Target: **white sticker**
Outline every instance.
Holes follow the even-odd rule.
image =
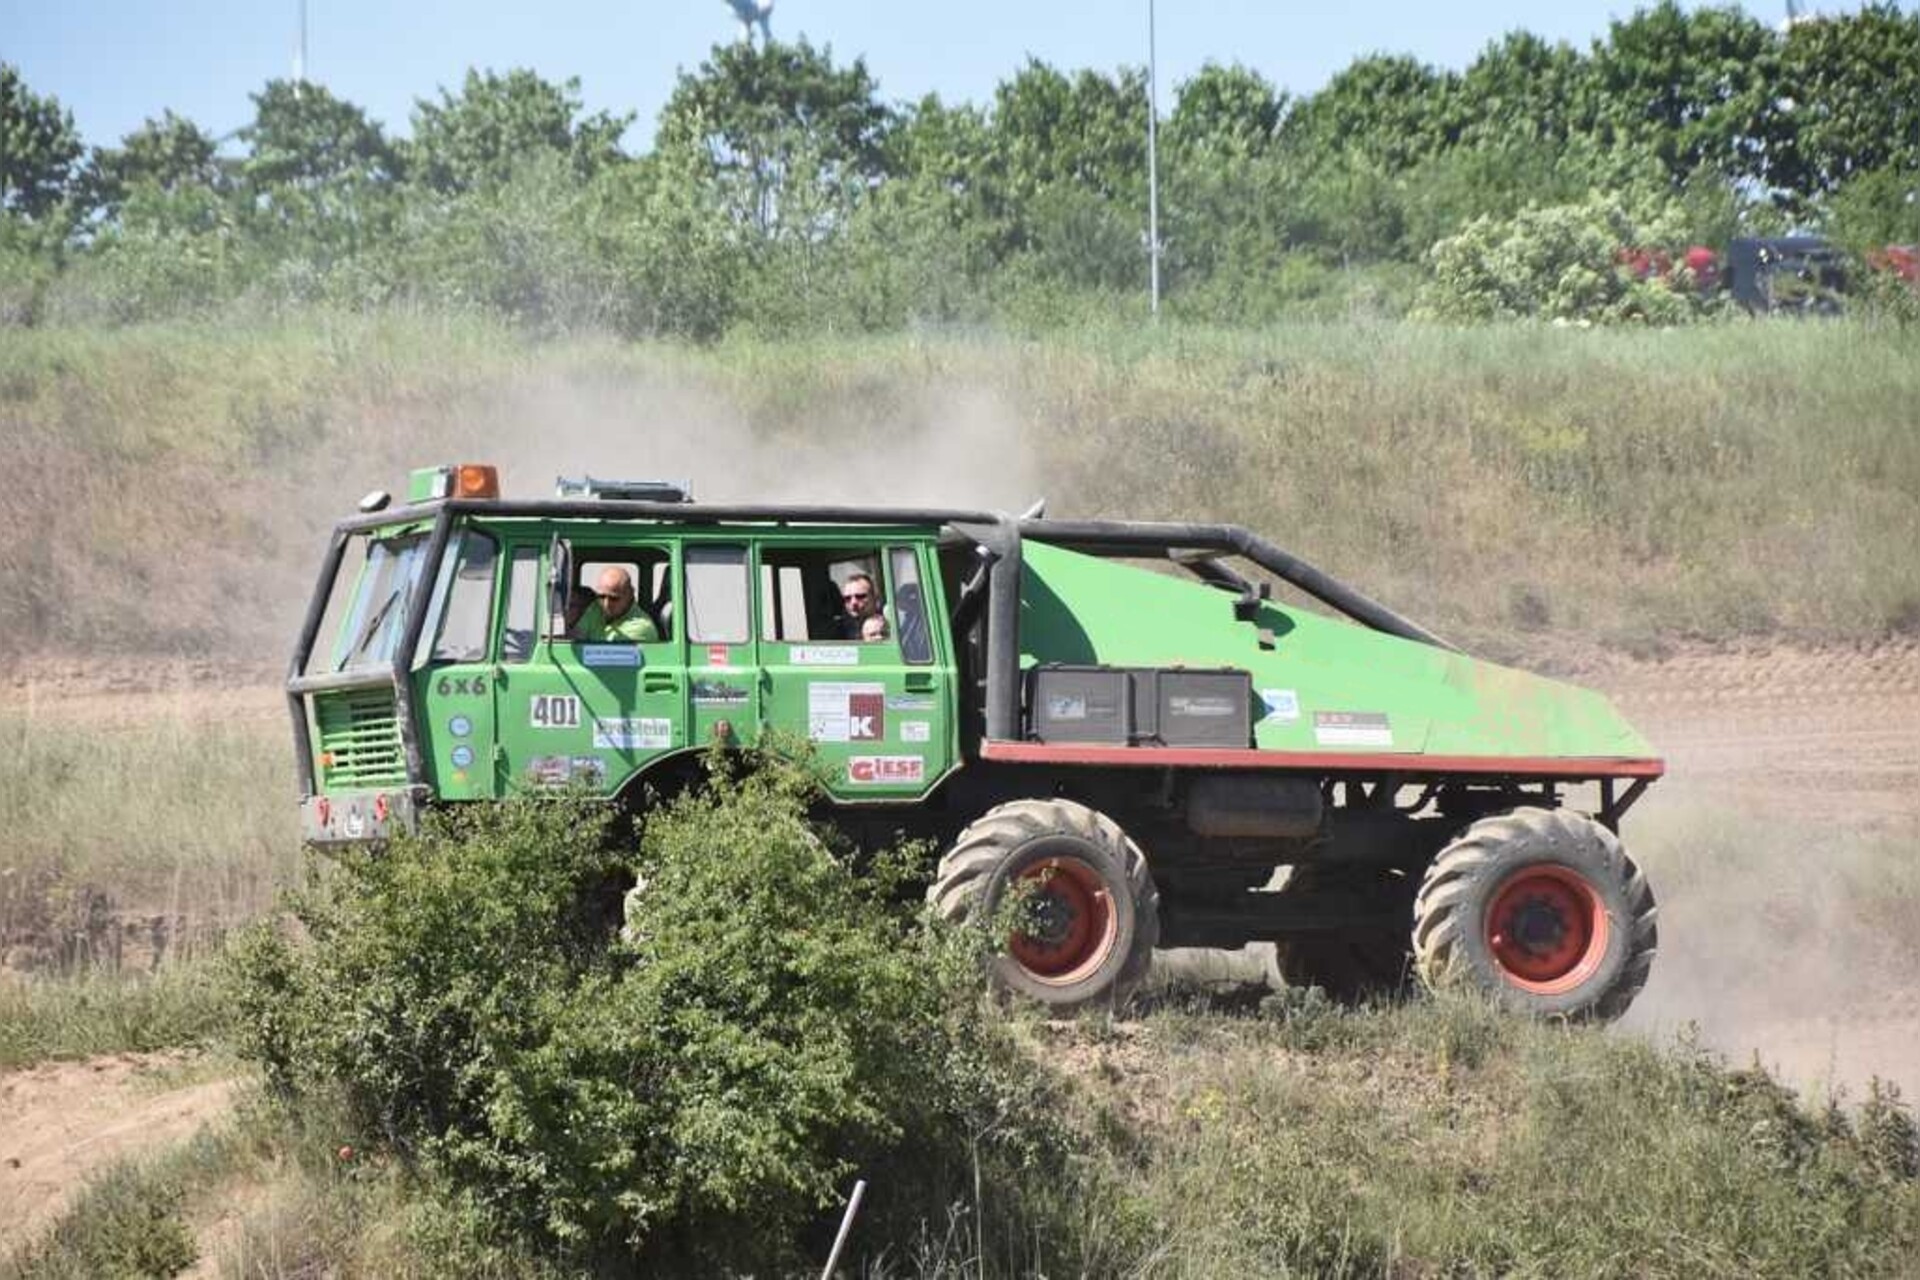
[[[637,645],[613,644],[583,644],[580,650],[582,663],[588,667],[639,668],[643,663],[643,656]]]
[[[1289,689],[1261,689],[1260,696],[1265,708],[1264,718],[1285,721],[1297,721],[1300,717],[1300,709],[1297,692]]]
[[[809,737],[816,742],[876,742],[885,739],[885,688],[879,683],[813,682],[808,687]]]
[[[1385,713],[1359,712],[1315,712],[1314,717],[1314,733],[1317,744],[1325,746],[1358,746],[1391,747],[1393,743],[1389,719]]]
[[[569,695],[536,695],[530,701],[530,723],[532,727],[544,729],[577,728],[581,723],[581,709],[578,697]]]
[[[931,741],[931,723],[926,721],[902,721],[899,725],[900,738],[903,742],[924,743]]]
[[[1087,716],[1087,702],[1084,696],[1072,695],[1050,695],[1047,700],[1047,713],[1049,718],[1056,721],[1073,720],[1085,720]]]
[[[594,721],[592,745],[600,749],[639,750],[668,748],[672,745],[672,720],[665,718],[624,718]]]
[[[793,665],[836,666],[853,666],[858,664],[859,648],[855,645],[795,645],[789,647],[789,661]]]
[[[920,783],[924,777],[924,759],[919,756],[867,756],[851,758],[848,762],[848,780],[855,785],[886,785]]]
[[[1243,705],[1236,699],[1214,695],[1172,695],[1168,701],[1168,709],[1173,716],[1195,718],[1217,718],[1234,716]]]

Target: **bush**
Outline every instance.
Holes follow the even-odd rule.
[[[312,944],[297,949],[275,934],[256,934],[238,954],[237,979],[249,1051],[285,1098],[319,1095],[335,1077],[363,1131],[470,1195],[490,1224],[585,1259],[636,1252],[658,1267],[771,1269],[817,1253],[823,1213],[859,1174],[877,1188],[863,1240],[903,1231],[968,1180],[974,1157],[1001,1171],[1056,1163],[1043,1109],[1052,1086],[1026,1066],[997,1020],[978,1018],[976,952],[895,906],[904,860],[889,859],[860,873],[805,818],[813,783],[802,768],[762,759],[654,812],[636,856],[619,852],[604,815],[575,800],[534,799],[443,818],[379,855],[352,854],[298,905]],[[638,875],[621,941],[608,908],[621,875]]]
[[[1435,318],[1461,320],[1528,318],[1594,322],[1634,320],[1671,324],[1688,319],[1699,308],[1688,279],[1638,278],[1619,263],[1622,252],[1678,251],[1686,247],[1680,218],[1672,210],[1633,211],[1614,198],[1595,195],[1583,203],[1529,208],[1508,219],[1482,215],[1455,235],[1436,242],[1428,255],[1434,277],[1423,298],[1423,312]]]

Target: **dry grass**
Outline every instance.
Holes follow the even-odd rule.
[[[325,525],[368,487],[397,484],[404,466],[475,454],[503,461],[512,490],[544,493],[556,468],[691,477],[710,496],[1021,503],[1044,491],[1055,513],[1223,519],[1246,522],[1435,626],[1510,649],[1543,629],[1649,648],[1682,636],[1861,640],[1920,625],[1920,449],[1910,407],[1920,400],[1920,338],[1894,327],[1730,323],[1674,332],[1441,327],[1406,324],[1297,324],[1257,331],[1088,329],[1035,341],[980,335],[683,347],[575,339],[538,346],[476,320],[316,315],[266,328],[171,327],[0,333],[0,520],[37,535],[0,547],[0,635],[12,654],[74,650],[233,656],[268,669],[283,653]]]

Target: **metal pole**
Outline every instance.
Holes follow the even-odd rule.
[[[820,1280],[830,1280],[849,1236],[853,1223],[863,1199],[867,1184],[864,1179],[856,1181],[840,1227]]]
[[[1154,0],[1148,0],[1149,34],[1149,107],[1148,130],[1149,200],[1150,315],[1157,321],[1160,299],[1160,241],[1158,225],[1157,140],[1157,68]]]

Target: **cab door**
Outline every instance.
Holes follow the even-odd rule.
[[[638,643],[597,643],[557,637],[565,623],[555,624],[552,599],[543,602],[541,625],[528,662],[504,666],[494,684],[498,767],[504,793],[536,788],[577,787],[603,795],[614,791],[658,757],[687,746],[685,642],[671,619],[672,594],[648,602],[649,612],[665,612],[658,640]],[[595,546],[565,557],[564,571],[573,578],[633,559],[631,572],[644,594],[656,580],[649,565],[666,565],[659,582],[674,581],[669,547],[627,548]]]
[[[924,796],[957,760],[953,667],[942,630],[932,624],[925,547],[905,541],[853,545],[767,539],[759,547],[760,628],[758,649],[763,724],[810,738],[820,758],[829,766],[828,789],[843,802],[907,800]],[[835,603],[826,597],[857,572],[881,584],[888,635],[881,639],[851,639]]]
[[[740,541],[689,541],[681,548],[684,586],[679,596],[686,634],[689,738],[693,744],[750,745],[758,741],[762,710],[762,686],[759,676],[759,648],[752,625],[753,605],[749,543]]]

